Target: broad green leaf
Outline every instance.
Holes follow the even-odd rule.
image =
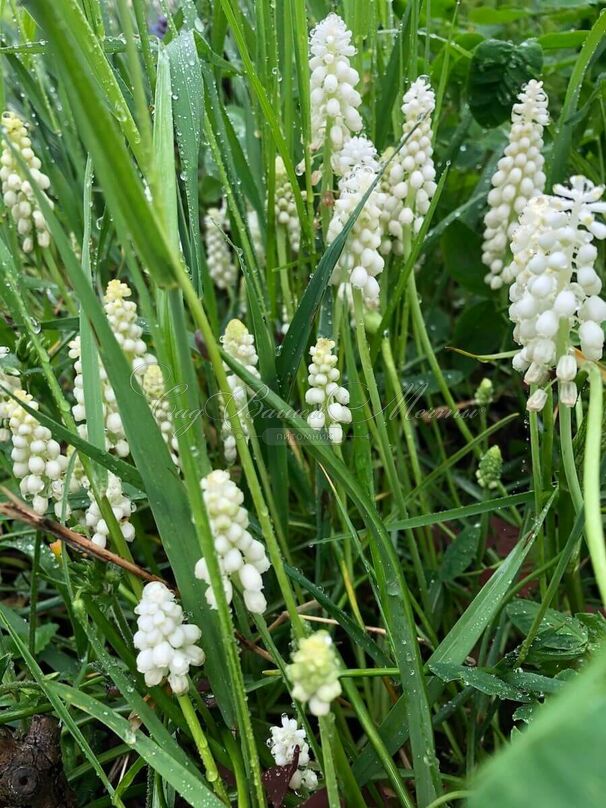
[[[547,609],[542,619],[536,636],[529,649],[528,660],[536,661],[575,659],[586,651],[588,642],[588,628],[579,620],[552,609]],[[507,615],[519,631],[524,634],[528,633],[540,608],[539,603],[521,598],[517,598],[510,603],[507,608]]]
[[[524,804],[536,808],[570,808],[575,805],[584,808],[602,808],[606,791],[606,770],[603,764],[603,750],[606,743],[606,652],[604,647],[598,657],[560,694],[538,710],[530,725],[499,752],[478,774],[472,794],[468,801],[469,808],[518,808]]]
[[[489,39],[479,44],[475,50],[469,66],[468,91],[470,109],[474,117],[482,126],[491,127],[499,125],[509,119],[512,107],[523,85],[531,79],[537,79],[541,72],[543,59],[541,46],[535,40],[529,40],[518,45],[503,40]]]

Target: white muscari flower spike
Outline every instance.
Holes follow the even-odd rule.
[[[258,358],[254,344],[254,337],[240,320],[234,319],[227,324],[224,336],[220,340],[226,352],[245,367],[252,374],[259,378],[259,373],[257,369]],[[249,434],[250,419],[247,406],[248,396],[247,387],[236,374],[232,373],[230,368],[225,365],[228,374],[227,379],[238,414],[241,426],[245,436]],[[224,447],[224,455],[227,463],[234,463],[237,455],[236,442],[227,410],[223,404],[222,436]]]
[[[167,395],[162,371],[159,365],[153,364],[146,369],[142,382],[142,387],[152,413],[159,427],[165,442],[169,449],[174,465],[179,465],[178,442],[175,432],[171,405]]]
[[[105,494],[120,528],[122,535],[127,542],[132,542],[135,537],[135,529],[129,520],[131,515],[136,509],[130,499],[124,494],[121,481],[117,476],[109,472]],[[110,530],[90,489],[88,493],[91,503],[85,513],[85,523],[92,535],[91,541],[101,548],[105,548],[110,534]]]
[[[9,210],[14,221],[25,253],[31,252],[36,243],[43,248],[49,247],[50,236],[45,218],[40,209],[30,182],[13,151],[9,146],[5,144],[0,157],[0,177],[4,203]],[[35,154],[24,123],[16,114],[8,111],[2,114],[2,125],[7,139],[28,167],[32,179],[41,191],[46,192],[50,186],[50,180],[41,170],[41,161]],[[48,204],[53,208],[53,201],[46,197]]]
[[[312,139],[312,149],[316,150],[322,148],[326,136],[328,135],[332,149],[339,149],[351,135],[361,131],[363,124],[358,109],[361,103],[361,96],[355,88],[359,81],[359,75],[350,63],[350,59],[357,52],[351,43],[352,35],[341,18],[336,13],[331,13],[311,31],[309,43],[310,49],[309,65],[311,72],[310,87]]]
[[[499,445],[494,445],[487,450],[481,457],[478,468],[476,472],[476,477],[480,486],[487,489],[492,490],[498,487],[501,479],[503,464],[501,451]]]
[[[10,398],[4,388],[8,389],[13,395],[20,389],[20,380],[15,370],[12,372],[7,372],[8,369],[0,368],[0,442],[4,443],[10,441],[11,433],[8,425],[9,413],[8,402]],[[10,352],[7,347],[0,346],[0,359],[5,358]]]
[[[541,81],[531,80],[525,86],[518,96],[518,102],[513,105],[511,118],[512,122],[508,143],[492,178],[492,188],[488,195],[489,209],[484,218],[484,237],[482,261],[490,269],[484,280],[495,290],[503,286],[502,270],[513,232],[528,200],[542,193],[545,185],[544,160],[542,153],[544,127],[549,123],[548,100]]]
[[[298,252],[300,248],[301,232],[301,227],[297,211],[294,194],[282,158],[277,155],[275,163],[275,217],[277,226],[283,229],[288,238],[289,243],[293,252]]]
[[[253,210],[249,210],[247,214],[247,222],[253,248],[258,260],[262,263],[265,258],[265,245],[257,211]]]
[[[99,371],[101,386],[102,404],[105,427],[106,449],[115,453],[120,457],[127,457],[130,451],[117,405],[115,394],[101,362],[99,362]],[[69,344],[69,356],[74,362],[74,369],[75,373],[73,391],[76,404],[71,408],[75,420],[78,424],[78,430],[81,437],[87,438],[86,415],[82,369],[80,336],[76,336]]]
[[[402,110],[404,114],[403,131],[405,143],[386,168],[381,181],[381,188],[385,195],[381,218],[381,222],[384,234],[381,249],[385,255],[391,251],[399,255],[403,253],[405,237],[412,237],[419,231],[436,189],[432,139],[432,114],[435,108],[435,95],[427,79],[421,77],[413,82],[403,97]],[[385,163],[393,154],[394,150],[390,148],[382,155]]]
[[[33,509],[38,515],[45,515],[51,499],[56,503],[54,507],[56,518],[61,518],[63,507],[64,485],[68,459],[48,428],[40,424],[38,420],[21,406],[20,401],[35,410],[39,410],[39,403],[33,400],[31,395],[22,390],[15,390],[16,399],[7,399],[5,412],[12,438],[11,458],[13,462],[13,473],[20,481],[20,492],[25,499],[31,501]],[[66,501],[65,518],[70,515],[69,506]]]
[[[355,308],[351,283],[340,283],[337,290],[338,298],[346,302],[350,312],[350,323],[352,328],[355,328]],[[368,298],[363,292],[363,301],[365,320],[365,326],[370,318],[378,316],[380,320],[379,310],[380,306],[380,302],[379,297]]]
[[[306,403],[317,407],[307,417],[308,424],[315,430],[327,429],[331,443],[340,444],[343,439],[343,431],[342,424],[350,424],[352,419],[351,412],[348,407],[349,401],[349,392],[343,387],[339,386],[340,373],[337,367],[338,358],[333,352],[335,341],[325,338],[319,338],[314,346],[309,349],[312,361],[309,366],[308,382],[310,386],[305,395]]]
[[[252,538],[248,530],[249,519],[246,509],[242,506],[243,494],[225,470],[214,470],[201,480],[201,486],[222,577],[222,581],[227,601],[231,603],[233,592],[232,579],[236,578],[240,583],[246,607],[252,614],[262,614],[267,606],[263,591],[263,583],[262,574],[271,567],[262,543]],[[217,608],[216,599],[212,588],[206,560],[202,558],[195,565],[195,576],[208,584],[205,596],[211,608]]]
[[[288,766],[293,763],[295,756],[295,748],[299,750],[297,769],[292,776],[289,782],[289,787],[294,790],[298,790],[302,787],[310,791],[314,790],[318,783],[317,773],[310,766],[310,752],[309,745],[306,740],[306,734],[303,728],[299,729],[296,719],[290,719],[284,713],[281,718],[281,724],[270,728],[270,737],[266,742],[277,766]]]
[[[341,694],[342,690],[339,679],[339,663],[331,637],[326,631],[320,630],[309,636],[300,640],[298,648],[292,655],[292,662],[287,668],[287,674],[293,686],[292,691],[292,697],[303,703],[308,703],[310,712],[316,716],[326,715],[330,710],[331,702]]]
[[[371,304],[378,299],[380,290],[377,277],[384,269],[384,260],[379,251],[381,240],[381,212],[385,196],[375,187],[368,197],[349,234],[344,248],[332,274],[331,283],[338,285],[344,283],[361,290],[363,297]],[[335,203],[333,215],[328,229],[327,240],[328,244],[332,243],[340,233],[366,192],[375,180],[377,174],[367,167],[362,167],[353,170],[339,182],[340,195]]]
[[[525,373],[525,382],[530,385],[545,385],[553,368],[558,379],[560,404],[573,407],[577,396],[575,379],[578,368],[574,338],[576,330],[584,358],[594,362],[602,357],[604,338],[602,323],[606,318],[606,302],[600,297],[601,281],[594,268],[598,252],[593,240],[606,238],[606,225],[596,220],[596,214],[606,214],[606,203],[600,201],[604,191],[582,176],[571,177],[570,187],[555,185],[553,196],[540,196],[530,200],[514,233],[511,247],[513,259],[503,273],[504,279],[511,280],[509,316],[514,323],[514,340],[523,347],[513,359],[514,369]],[[527,408],[538,412],[546,402],[545,390],[536,390],[528,401]]]
[[[157,360],[153,355],[147,352],[147,346],[142,338],[143,330],[138,323],[138,313],[136,303],[128,299],[132,294],[130,287],[125,283],[117,279],[113,279],[108,283],[104,297],[104,310],[115,337],[125,354],[135,373],[140,381],[147,367],[152,364],[156,364]]]
[[[104,298],[104,308],[109,324],[133,371],[136,380],[142,384],[145,371],[157,362],[154,356],[148,352],[146,344],[142,337],[143,330],[138,323],[137,304],[128,299],[132,294],[130,286],[114,278],[108,284]],[[130,450],[117,404],[115,393],[109,381],[105,368],[100,360],[99,369],[106,440],[106,449],[122,457],[128,456]],[[74,396],[76,403],[72,410],[75,421],[79,424],[79,432],[82,437],[87,438],[86,415],[82,370],[80,337],[76,336],[69,344],[69,355],[74,361]]]
[[[178,695],[188,692],[188,675],[190,667],[203,665],[205,658],[204,652],[196,643],[200,640],[201,632],[197,626],[185,623],[182,607],[176,603],[174,594],[161,582],[155,581],[144,586],[141,600],[134,611],[138,616],[137,625],[138,629],[133,638],[135,648],[139,650],[136,661],[138,671],[144,675],[146,685],[150,687],[159,685],[166,677],[173,692]]]
[[[205,246],[207,262],[209,273],[216,287],[222,290],[235,290],[238,274],[237,267],[233,260],[226,234],[229,227],[229,223],[225,208],[209,208],[204,218],[205,236]]]
[[[364,136],[355,136],[346,141],[342,148],[337,152],[333,153],[331,160],[334,173],[338,176],[345,176],[355,169],[361,167],[367,168],[376,173],[379,169],[379,162],[376,148],[370,139]]]

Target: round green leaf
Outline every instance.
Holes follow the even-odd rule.
[[[479,44],[475,50],[470,62],[468,83],[469,105],[474,118],[484,127],[494,127],[508,119],[513,105],[520,90],[531,79],[538,78],[541,72],[543,59],[542,49],[536,40],[529,40],[518,45],[505,41],[490,39]]]

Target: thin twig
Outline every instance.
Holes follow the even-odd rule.
[[[106,549],[100,547],[82,535],[47,517],[36,513],[10,491],[0,485],[0,491],[10,502],[0,504],[0,513],[8,517],[25,523],[36,529],[52,535],[80,553],[93,557],[106,563],[111,563],[148,582],[158,581],[168,585],[163,579],[148,572],[134,563],[126,560]]]

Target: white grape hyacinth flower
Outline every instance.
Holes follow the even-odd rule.
[[[350,65],[350,60],[356,53],[355,47],[351,44],[352,34],[341,17],[335,13],[331,13],[311,31],[309,43],[310,51],[309,67],[311,71],[310,88],[312,140],[312,149],[317,150],[323,147],[325,137],[328,136],[332,150],[338,150],[351,135],[361,131],[363,124],[358,108],[361,103],[361,97],[355,86],[359,83],[359,73]]]
[[[220,341],[228,354],[243,365],[247,371],[258,378],[259,374],[257,368],[258,358],[254,343],[254,337],[240,320],[234,319],[228,323],[225,332]],[[246,438],[248,437],[250,425],[250,418],[248,410],[248,389],[241,379],[225,364],[228,373],[227,379],[238,415],[241,427]],[[222,402],[223,415],[222,432],[225,459],[228,464],[234,463],[237,456],[237,446],[231,423],[224,402]]]
[[[316,790],[318,783],[317,773],[310,767],[310,749],[306,739],[306,734],[304,728],[299,728],[296,719],[291,719],[285,713],[281,717],[281,724],[270,728],[270,737],[266,742],[277,766],[290,766],[295,758],[295,751],[298,747],[299,753],[297,767],[289,782],[289,787],[293,790],[305,789],[309,791]]]
[[[354,169],[361,167],[370,169],[372,172],[377,173],[379,169],[379,162],[376,148],[371,140],[364,136],[355,136],[346,141],[342,148],[333,154],[331,160],[332,167],[335,174],[340,177],[346,176]]]
[[[216,287],[221,290],[231,290],[235,292],[238,275],[237,267],[232,257],[226,234],[229,228],[229,222],[225,207],[221,209],[214,207],[208,209],[204,219],[206,256],[209,273]]]
[[[132,542],[135,537],[135,529],[130,520],[131,515],[137,508],[123,492],[121,480],[109,471],[105,494],[124,539],[128,542]],[[90,489],[88,493],[91,502],[85,513],[85,524],[90,529],[92,543],[102,548],[106,547],[110,531],[109,527]]]
[[[541,194],[545,186],[544,159],[542,154],[544,127],[549,124],[548,99],[543,89],[542,81],[530,80],[518,96],[518,102],[513,105],[511,118],[512,124],[509,135],[509,140],[491,181],[493,186],[488,195],[489,209],[484,218],[484,236],[482,260],[489,270],[484,281],[493,289],[499,289],[503,284],[502,274],[511,239],[519,217],[530,199]]]
[[[114,278],[108,284],[104,298],[104,309],[110,326],[132,369],[134,379],[141,385],[146,369],[157,363],[156,358],[148,352],[146,344],[142,337],[143,330],[138,323],[137,303],[128,299],[132,293],[130,286]],[[114,392],[103,364],[99,360],[99,370],[107,450],[121,457],[129,456],[130,450]],[[76,336],[69,344],[69,356],[73,360],[75,374],[73,391],[76,404],[71,408],[81,436],[87,439],[87,416],[84,397],[84,384],[82,370],[80,337]]]
[[[244,497],[237,485],[231,480],[227,471],[221,470],[214,470],[201,480],[201,486],[222,578],[222,582],[227,601],[231,602],[233,594],[232,579],[237,579],[240,583],[246,608],[253,614],[261,614],[265,611],[267,604],[262,590],[264,586],[262,576],[271,566],[262,543],[252,538],[248,530],[249,521],[248,512],[242,505]],[[216,598],[212,588],[206,559],[202,558],[195,565],[195,576],[207,584],[205,596],[207,601],[212,608],[217,608]]]
[[[291,250],[296,253],[300,251],[301,227],[298,215],[294,193],[282,158],[277,156],[275,162],[275,213],[276,225],[282,229],[288,240]]]
[[[600,201],[605,189],[580,176],[573,176],[569,186],[555,185],[553,195],[536,197],[530,200],[513,235],[511,263],[504,269],[503,278],[511,280],[509,316],[515,325],[513,335],[515,341],[522,346],[513,359],[513,367],[524,374],[526,384],[540,387],[530,397],[527,406],[530,411],[541,411],[548,397],[542,387],[549,382],[550,371],[554,370],[558,383],[560,404],[571,407],[576,403],[577,389],[574,380],[580,366],[574,336],[576,332],[584,360],[597,361],[602,357],[604,341],[602,323],[606,318],[606,302],[599,296],[602,284],[594,266],[597,256],[597,246],[592,242],[606,238],[606,225],[596,220],[596,214],[606,214],[606,203]]]
[[[130,449],[118,409],[115,393],[108,379],[107,374],[101,362],[99,362],[99,372],[105,431],[106,449],[122,457],[128,456]],[[81,437],[87,439],[86,413],[84,393],[84,384],[81,357],[81,346],[80,337],[76,336],[69,344],[68,356],[72,359],[75,373],[73,388],[73,392],[76,403],[72,408],[74,419],[78,425],[78,430]]]
[[[158,425],[175,465],[179,466],[178,442],[173,421],[173,411],[168,397],[163,374],[159,365],[153,364],[146,369],[142,382],[142,388],[155,420]]]
[[[5,443],[9,441],[11,437],[11,433],[8,425],[9,413],[8,402],[10,399],[7,390],[14,395],[20,388],[20,380],[16,370],[9,368],[0,367],[0,443]],[[0,346],[0,359],[6,358],[10,352],[9,348],[4,346]]]
[[[126,356],[139,383],[148,366],[157,363],[156,358],[148,352],[146,344],[142,337],[143,330],[138,321],[138,313],[137,304],[130,299],[132,291],[127,284],[117,279],[113,279],[108,283],[104,297],[104,309],[113,333]]]
[[[340,372],[337,367],[338,358],[333,352],[335,341],[325,338],[319,338],[314,346],[309,349],[312,360],[308,368],[309,372],[308,378],[309,388],[305,395],[306,403],[316,407],[308,416],[306,421],[314,430],[321,430],[326,428],[331,442],[339,445],[343,439],[343,429],[342,424],[351,424],[352,416],[349,407],[349,392],[343,387],[338,384],[340,377]]]
[[[13,462],[13,472],[16,478],[20,480],[20,492],[25,499],[31,501],[33,510],[39,515],[44,516],[52,499],[55,503],[54,508],[56,518],[62,518],[65,478],[69,459],[62,451],[59,443],[53,439],[51,431],[23,408],[20,401],[35,410],[39,410],[39,403],[23,390],[15,390],[15,398],[7,399],[5,411],[12,439],[11,458]],[[66,500],[65,505],[65,519],[70,515],[70,509]]]
[[[30,179],[28,179],[13,150],[19,153],[23,161],[27,165],[32,180],[42,192],[47,192],[51,184],[48,176],[41,171],[41,160],[35,155],[25,124],[16,114],[9,111],[3,113],[1,122],[7,139],[13,148],[5,144],[0,157],[0,179],[2,183],[3,200],[13,219],[25,253],[30,253],[36,244],[44,249],[50,245],[50,236],[45,218],[39,207]],[[52,209],[54,202],[45,194],[46,200]]]
[[[263,264],[265,258],[265,243],[258,214],[256,210],[249,210],[247,214],[247,222],[252,246],[258,261]]]
[[[384,269],[384,260],[379,251],[382,232],[380,218],[385,196],[375,187],[368,197],[349,234],[342,252],[331,276],[331,283],[336,285],[347,283],[361,291],[364,298],[371,302],[379,298],[380,289],[377,277]],[[359,167],[350,172],[339,182],[340,194],[335,203],[333,214],[328,230],[327,239],[328,244],[332,243],[342,231],[350,217],[376,178],[376,173],[367,167]]]
[[[381,189],[384,195],[381,218],[383,233],[381,248],[384,255],[392,251],[399,256],[403,253],[405,240],[417,234],[428,211],[436,189],[432,139],[432,115],[435,108],[435,95],[427,78],[421,77],[413,82],[403,97],[402,111],[404,115],[403,129],[404,145],[387,166],[381,180]],[[395,152],[391,147],[383,154],[383,161],[387,162]]]
[[[174,594],[161,582],[155,580],[144,587],[141,599],[134,612],[138,615],[136,632],[133,639],[135,648],[139,650],[136,660],[137,670],[144,675],[146,686],[153,687],[159,685],[166,678],[174,694],[180,695],[186,693],[189,687],[188,676],[190,667],[203,665],[205,658],[204,652],[197,644],[202,634],[198,627],[185,622],[182,607],[176,602]]]
[[[323,629],[309,636],[300,640],[297,650],[292,654],[292,662],[287,668],[287,674],[293,686],[292,691],[293,698],[309,705],[310,712],[317,717],[329,714],[331,704],[342,692],[339,677],[340,670],[338,658],[330,635]]]

